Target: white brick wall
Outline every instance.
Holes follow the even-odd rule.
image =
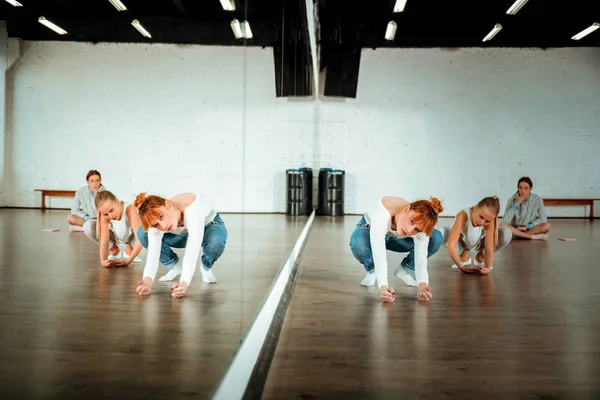
[[[298,104],[275,98],[272,49],[161,45],[60,43],[56,42],[25,42],[25,53],[10,82],[14,98],[11,153],[13,157],[7,203],[11,206],[39,206],[39,195],[33,192],[33,188],[76,188],[85,184],[85,174],[90,168],[98,169],[103,175],[104,184],[121,197],[131,197],[141,190],[167,195],[178,191],[202,190],[213,199],[221,211],[283,211],[285,207],[283,171],[301,161],[312,163],[312,153],[306,160],[300,139],[314,133],[314,104]],[[70,206],[70,199],[51,199],[52,206]],[[244,176],[247,190],[243,204],[242,180]],[[302,118],[309,118],[310,123],[302,122]],[[243,170],[244,153],[247,168]]]
[[[24,55],[8,83],[14,110],[10,116],[8,181],[3,186],[9,206],[39,206],[34,187],[75,188],[85,184],[84,175],[90,167],[102,171],[105,185],[124,198],[143,190],[167,194],[182,190],[204,190],[222,211],[285,211],[285,168],[312,166],[316,177],[321,166],[346,169],[346,213],[362,213],[371,199],[386,193],[396,193],[412,199],[434,195],[443,200],[449,216],[489,194],[499,194],[505,202],[522,174],[533,177],[537,192],[544,196],[599,196],[600,186],[598,152],[600,145],[600,49],[527,50],[523,49],[464,49],[453,51],[431,49],[363,51],[357,100],[322,99],[318,101],[276,99],[272,49],[160,45],[26,42]],[[560,209],[550,210],[551,215],[584,215],[583,209]],[[52,199],[53,206],[70,205],[67,199]]]
[[[462,49],[454,51],[435,49],[396,50],[389,49],[363,50],[356,100],[320,102],[321,130],[319,149],[320,166],[344,168],[348,172],[346,212],[362,212],[373,197],[388,193],[400,194],[410,199],[435,196],[443,200],[448,216],[490,194],[499,194],[503,205],[516,188],[517,179],[526,174],[534,180],[534,191],[543,196],[562,197],[600,196],[600,80],[600,49],[572,48],[549,50],[505,49]],[[562,207],[548,209],[549,215],[580,216],[586,215],[582,207],[571,209]]]

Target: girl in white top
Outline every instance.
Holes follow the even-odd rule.
[[[363,264],[368,273],[360,284],[364,286],[372,286],[377,282],[380,289],[381,299],[385,302],[393,302],[395,298],[395,292],[388,284],[388,270],[386,250],[409,253],[395,271],[395,276],[403,280],[408,286],[418,286],[417,300],[428,301],[432,298],[427,268],[427,259],[438,251],[442,243],[442,234],[434,228],[438,220],[438,214],[444,210],[438,199],[432,197],[431,201],[419,200],[412,203],[400,197],[385,196],[378,199],[362,218],[357,225],[351,237],[350,244],[353,254],[361,264]],[[412,277],[414,273],[416,280]]]
[[[208,200],[196,193],[180,193],[168,199],[152,195],[147,197],[145,193],[140,193],[133,204],[138,208],[143,229],[137,231],[143,246],[148,248],[146,265],[144,269],[143,278],[136,290],[141,295],[149,295],[160,261],[169,271],[161,280],[171,280],[181,274],[180,283],[175,283],[171,289],[173,297],[178,298],[184,296],[191,282],[196,269],[196,264],[202,251],[202,263],[201,270],[203,282],[216,284],[217,280],[212,271],[213,264],[222,254],[225,248],[227,237],[227,231],[224,223],[217,212],[213,208]],[[186,248],[185,255],[181,264],[177,255],[171,247]]]
[[[492,268],[494,253],[499,251],[510,243],[512,236],[510,229],[498,226],[498,216],[500,209],[500,203],[497,196],[483,198],[477,205],[461,211],[456,215],[452,228],[444,227],[444,244],[447,248],[450,256],[455,263],[452,267],[460,269],[463,273],[471,273],[488,274]],[[469,251],[478,251],[473,264],[475,268],[467,268],[472,262]]]
[[[99,214],[98,234],[100,246],[100,260],[103,266],[108,267],[118,267],[127,266],[134,262],[142,261],[137,257],[142,250],[142,246],[135,233],[141,224],[137,210],[133,205],[119,200],[114,194],[109,191],[104,190],[98,192],[95,198],[95,204]],[[126,245],[122,255],[119,245]]]

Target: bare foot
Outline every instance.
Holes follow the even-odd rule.
[[[533,234],[535,235],[531,235],[531,239],[534,240],[546,240],[548,239],[548,235],[546,234]]]

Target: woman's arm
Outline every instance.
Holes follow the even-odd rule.
[[[100,258],[101,264],[108,267],[111,264],[108,262],[109,248],[109,219],[102,217],[97,222],[97,231],[99,231],[100,247]]]
[[[454,223],[449,234],[447,245],[447,250],[451,258],[454,262],[457,267],[462,271],[463,269],[463,265],[459,255],[456,248],[458,244],[460,238],[460,234],[467,220],[466,212],[463,210],[456,215]]]
[[[155,228],[148,228],[148,249],[147,258],[145,266],[143,273],[143,278],[145,282],[148,277],[152,283],[153,279],[154,280],[158,269],[160,253],[164,232],[161,231]]]
[[[73,202],[71,209],[71,214],[85,219],[86,215],[81,209],[81,190],[77,190]]]
[[[209,206],[203,205],[198,202],[189,206],[185,211],[185,223],[188,231],[188,235],[185,253],[183,259],[182,270],[180,279],[180,283],[186,283],[189,287],[195,272],[198,259],[201,253],[204,236],[204,225],[206,218],[212,210]]]
[[[514,196],[512,196],[507,202],[506,208],[505,212],[503,216],[503,221],[508,224],[513,226],[512,222],[514,218],[518,216],[519,210],[518,206],[514,204]]]
[[[139,217],[138,209],[132,205],[129,205],[126,211],[135,237],[135,245],[127,261],[127,265],[131,264],[133,261],[139,254],[142,251],[143,247],[137,236],[138,229],[141,225],[141,221]]]
[[[486,274],[490,272],[492,266],[494,254],[496,229],[494,222],[488,224],[486,228],[485,244],[484,263],[484,268],[479,268],[478,272]]]

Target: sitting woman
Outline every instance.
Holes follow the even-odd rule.
[[[116,267],[127,266],[134,262],[142,261],[137,257],[143,248],[137,236],[137,231],[141,224],[137,209],[132,204],[121,201],[111,192],[105,190],[99,192],[96,196],[95,201],[100,217],[98,225],[99,235],[87,236],[95,242],[100,244],[100,263],[106,267]],[[125,247],[122,253],[119,244]],[[131,245],[135,242],[135,246]]]
[[[492,269],[494,253],[499,251],[510,243],[512,236],[510,229],[498,226],[498,216],[500,209],[500,202],[497,196],[483,198],[478,204],[466,209],[462,210],[456,215],[452,228],[444,228],[444,244],[447,248],[450,256],[455,263],[452,268],[457,268],[466,273],[473,273],[488,274]],[[477,251],[474,262],[469,255],[469,251]],[[474,268],[466,268],[473,262]]]
[[[380,291],[380,297],[385,302],[393,302],[395,298],[395,292],[388,284],[388,269],[386,249],[395,252],[405,252],[409,253],[395,270],[394,275],[403,280],[408,286],[417,286],[417,300],[428,301],[432,298],[427,267],[427,259],[437,252],[442,244],[443,238],[441,232],[433,228],[438,220],[438,214],[444,210],[438,199],[432,197],[431,201],[419,200],[412,203],[400,197],[385,196],[378,199],[360,220],[351,236],[350,245],[353,255],[366,269],[367,275],[360,284],[364,286],[373,286],[377,281]]]
[[[513,237],[526,239],[539,240],[546,240],[551,227],[548,222],[542,198],[531,191],[533,187],[532,180],[528,177],[522,177],[518,182],[518,191],[508,200],[505,212],[503,218],[504,222],[499,225],[505,227],[511,230]]]
[[[103,188],[101,181],[101,174],[96,170],[90,170],[86,176],[87,185],[79,188],[76,192],[70,215],[66,218],[69,224],[70,231],[84,231],[88,236],[92,236],[96,233],[97,211],[94,200],[97,192]]]
[[[227,232],[224,222],[207,200],[195,193],[180,193],[168,199],[152,195],[147,197],[145,193],[140,193],[133,204],[138,208],[142,226],[138,229],[137,236],[144,247],[148,249],[146,265],[143,274],[143,280],[136,289],[139,295],[149,295],[158,267],[159,261],[170,271],[159,280],[163,281],[172,280],[181,274],[180,282],[173,285],[171,289],[173,297],[178,298],[184,296],[192,280],[200,253],[202,250],[201,267],[202,280],[206,283],[214,283],[218,282],[212,270],[214,264],[222,254],[225,248],[227,237]],[[172,248],[186,248],[183,264],[179,264],[179,258]]]

